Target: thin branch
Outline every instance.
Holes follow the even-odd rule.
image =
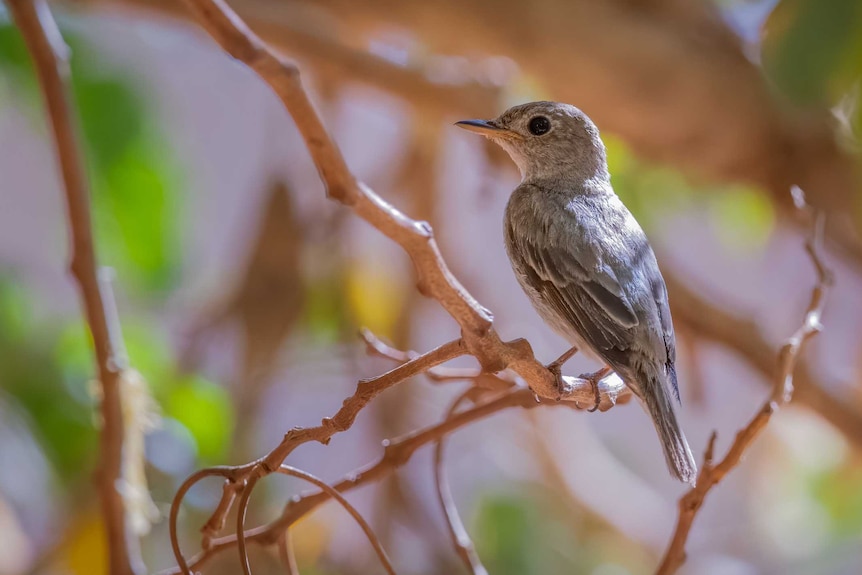
[[[360,380],[355,393],[344,401],[340,410],[330,418],[324,418],[320,426],[309,428],[295,428],[286,433],[281,443],[265,457],[243,466],[211,468],[209,474],[222,474],[226,479],[222,496],[216,509],[202,529],[202,548],[206,551],[210,546],[212,540],[224,526],[227,515],[237,495],[247,489],[247,483],[277,470],[288,455],[301,444],[312,441],[328,444],[332,436],[350,428],[359,412],[373,399],[385,390],[415,375],[466,353],[460,339],[442,345],[375,378]],[[186,480],[175,497],[170,514],[170,530],[173,547],[181,573],[188,574],[188,569],[179,549],[176,524],[179,504],[190,487],[203,477],[199,471]]]
[[[169,514],[169,529],[172,548],[180,572],[184,575],[189,575],[190,569],[184,557],[180,547],[177,532],[177,522],[180,505],[186,494],[194,485],[206,477],[219,476],[227,478],[225,485],[227,493],[227,486],[230,485],[230,479],[236,471],[232,468],[226,467],[216,467],[197,471],[185,480],[181,485],[177,491],[172,502]],[[205,549],[210,548],[208,540],[201,546]],[[235,491],[231,490],[231,493],[235,495]]]
[[[7,4],[27,46],[41,86],[54,137],[55,152],[61,168],[72,244],[70,270],[77,282],[87,320],[93,339],[102,397],[101,405],[103,426],[101,437],[98,482],[102,513],[107,539],[110,572],[114,575],[129,575],[144,571],[137,539],[132,535],[122,495],[118,490],[122,477],[122,462],[124,431],[119,382],[123,359],[116,355],[122,351],[118,333],[112,333],[99,280],[90,215],[89,187],[75,125],[69,85],[68,49],[47,4],[42,0],[9,0]]]
[[[282,465],[277,472],[302,479],[303,479],[315,485],[334,499],[350,514],[361,528],[374,549],[384,568],[389,575],[396,575],[395,571],[382,545],[367,522],[362,516],[337,490],[318,478],[306,472],[286,465]]]
[[[484,372],[480,369],[468,368],[448,368],[440,366],[425,371],[425,376],[434,381],[439,382],[473,380],[479,385],[487,380],[496,381],[499,385],[493,386],[498,389],[506,389],[519,382],[507,372],[492,374]],[[370,330],[363,328],[360,332],[360,336],[366,344],[369,352],[384,358],[400,363],[404,363],[418,356],[418,352],[400,350],[389,345],[379,338]]]
[[[278,541],[279,556],[286,570],[288,575],[300,575],[299,569],[296,559],[293,541],[290,529],[286,529]]]
[[[244,534],[245,534],[245,523],[248,506],[250,502],[250,498],[254,488],[260,476],[256,475],[252,475],[248,479],[243,481],[241,493],[237,508],[236,531],[238,538],[237,544],[240,563],[243,571],[243,575],[251,575],[251,571]]]
[[[444,456],[445,436],[439,439],[435,445],[434,460],[435,484],[439,502],[446,518],[450,537],[457,554],[472,575],[489,575],[486,570],[460,517],[446,477],[444,462]],[[447,414],[446,419],[451,418],[456,411],[470,396],[471,389],[461,395],[454,401]]]
[[[665,278],[673,308],[674,320],[689,329],[699,338],[717,343],[730,349],[763,375],[765,381],[773,382],[780,367],[775,360],[775,347],[767,341],[758,325],[751,319],[731,313],[711,303],[696,291],[687,287],[672,274],[665,272]],[[807,407],[822,417],[839,431],[858,449],[862,449],[862,411],[851,402],[845,401],[831,393],[821,375],[804,358],[800,358],[794,371],[794,402]]]
[[[515,388],[483,403],[461,412],[439,423],[391,441],[384,441],[384,454],[378,461],[350,473],[331,487],[342,493],[380,480],[408,462],[415,452],[423,446],[434,442],[450,433],[505,409],[519,407],[529,409],[540,405],[576,407],[572,404],[552,402],[536,403],[533,392],[524,388]],[[287,528],[331,498],[329,493],[321,491],[303,495],[288,502],[280,518],[266,525],[246,531],[245,536],[247,541],[263,545],[275,544]],[[218,553],[237,544],[236,533],[215,539],[200,553],[189,561],[188,565],[193,570],[199,570]],[[160,575],[176,575],[181,569],[164,570]]]
[[[824,215],[818,214],[814,219],[812,234],[806,244],[806,250],[816,270],[817,278],[803,322],[779,351],[779,370],[769,398],[745,428],[739,431],[726,455],[717,465],[712,464],[716,433],[712,434],[705,455],[704,462],[695,487],[690,490],[680,499],[677,523],[675,530],[656,573],[660,575],[670,575],[676,572],[686,559],[685,546],[693,523],[709,491],[739,464],[744,454],[763,430],[774,412],[791,400],[793,389],[793,375],[800,354],[806,342],[822,330],[821,319],[828,289],[832,282],[831,272],[825,266],[820,255],[824,224]]]

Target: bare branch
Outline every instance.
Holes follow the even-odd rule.
[[[303,479],[315,485],[339,503],[354,519],[362,529],[374,549],[385,569],[389,575],[396,575],[394,570],[388,557],[380,542],[367,522],[361,515],[337,490],[318,478],[308,473],[286,465],[282,465],[277,472]]]
[[[299,569],[296,560],[294,547],[290,529],[286,529],[278,541],[279,556],[288,574],[289,575],[300,575]]]
[[[444,453],[445,437],[441,437],[436,443],[434,457],[435,484],[439,502],[447,520],[447,524],[451,540],[459,557],[472,575],[487,575],[487,571],[478,555],[467,531],[461,520],[447,481],[444,465]],[[468,400],[470,389],[454,401],[447,414],[446,419],[451,418],[461,404]]]
[[[72,244],[70,270],[78,284],[80,295],[94,344],[102,397],[101,406],[103,426],[101,437],[98,481],[102,512],[107,538],[110,572],[114,575],[129,575],[144,571],[137,540],[131,533],[122,495],[117,489],[121,483],[124,430],[120,388],[120,372],[125,367],[119,330],[113,330],[100,286],[90,215],[89,187],[76,131],[70,92],[68,63],[69,49],[65,44],[48,6],[43,0],[10,0],[7,4],[27,46],[41,86],[54,137],[55,152],[61,168]]]
[[[327,444],[333,435],[350,428],[359,412],[373,399],[386,389],[430,368],[466,353],[460,340],[455,340],[415,358],[378,377],[360,381],[354,394],[345,400],[341,408],[333,417],[324,419],[319,427],[307,428],[295,428],[286,433],[281,443],[265,457],[244,466],[211,468],[208,474],[219,474],[226,477],[223,494],[216,509],[202,529],[202,548],[207,551],[213,538],[224,526],[226,517],[237,495],[247,489],[247,482],[276,471],[287,456],[299,445],[311,441]],[[204,476],[199,471],[186,480],[176,495],[171,509],[170,526],[172,542],[179,567],[184,574],[188,571],[176,540],[176,523],[179,504],[190,487]]]
[[[418,449],[474,422],[511,407],[532,408],[539,405],[575,407],[572,403],[536,403],[533,392],[524,388],[514,388],[483,403],[456,414],[442,422],[391,441],[384,441],[384,454],[377,462],[350,473],[331,487],[341,493],[378,481],[406,463]],[[276,543],[284,531],[314,509],[331,498],[329,493],[322,491],[303,495],[288,502],[280,518],[266,525],[248,530],[245,534],[247,541],[263,545],[270,545]],[[233,534],[212,540],[211,544],[189,562],[190,569],[200,569],[219,552],[237,545],[237,536]],[[176,575],[181,569],[164,570],[161,575]]]
[[[518,382],[507,372],[492,374],[484,372],[480,369],[435,367],[426,371],[425,375],[431,380],[440,382],[453,381],[474,380],[476,384],[480,386],[488,380],[498,382],[497,389],[507,389]],[[411,350],[407,351],[400,350],[390,346],[384,342],[369,330],[363,328],[360,332],[360,336],[367,345],[369,352],[400,363],[404,363],[418,356],[417,352]]]
[[[767,341],[758,325],[750,319],[727,311],[711,303],[696,291],[687,287],[671,273],[665,272],[665,278],[673,308],[674,320],[700,338],[721,344],[734,351],[751,366],[763,375],[765,381],[773,382],[780,367],[776,362],[774,346]],[[794,371],[794,402],[808,407],[834,426],[858,449],[862,449],[862,411],[852,402],[844,401],[828,391],[828,382],[801,357]]]
[[[243,570],[243,575],[251,575],[251,571],[245,538],[245,523],[247,511],[251,495],[256,484],[260,477],[259,475],[253,475],[242,482],[242,489],[237,509],[236,528],[239,558],[241,566]]]
[[[749,423],[739,432],[724,458],[715,466],[712,461],[716,434],[712,434],[705,455],[704,462],[695,487],[689,490],[679,501],[678,519],[674,533],[657,571],[657,575],[670,575],[676,572],[686,559],[685,547],[692,524],[708,493],[716,485],[734,468],[739,464],[743,455],[763,430],[774,412],[791,399],[793,388],[793,375],[800,354],[806,342],[821,330],[821,319],[828,288],[832,282],[831,272],[825,266],[820,255],[824,223],[824,215],[818,214],[814,219],[812,234],[805,247],[817,273],[817,280],[802,324],[779,350],[779,370],[769,398]]]

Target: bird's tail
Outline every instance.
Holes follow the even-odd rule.
[[[671,474],[680,480],[694,486],[697,478],[697,466],[686,439],[680,427],[674,407],[671,391],[660,378],[651,375],[640,380],[649,387],[640,390],[641,399],[652,419],[660,439],[668,468]],[[670,377],[675,377],[671,372]]]

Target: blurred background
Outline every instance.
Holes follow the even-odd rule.
[[[668,283],[677,332],[684,428],[699,460],[711,432],[717,429],[720,454],[767,396],[777,348],[801,320],[815,276],[802,247],[806,225],[793,212],[786,184],[800,182],[812,203],[830,209],[827,260],[839,278],[824,318],[825,332],[810,344],[798,371],[795,402],[775,417],[741,466],[710,494],[690,536],[685,574],[857,574],[862,560],[862,306],[862,190],[854,179],[862,124],[862,4],[857,0],[588,0],[391,2],[346,0],[237,0],[230,3],[257,32],[299,63],[312,96],[355,174],[402,211],[433,223],[442,252],[458,278],[494,315],[503,338],[528,337],[540,361],[552,361],[568,347],[538,319],[512,276],[502,245],[501,214],[519,175],[502,152],[451,126],[458,119],[495,116],[514,103],[549,98],[579,105],[603,130],[614,187],[649,233]],[[148,383],[163,419],[146,439],[146,473],[155,510],[163,518],[179,482],[202,465],[244,463],[271,450],[291,426],[313,425],[334,412],[359,380],[389,370],[392,362],[369,356],[356,331],[363,326],[397,347],[422,351],[458,336],[457,326],[438,305],[416,293],[410,261],[397,247],[345,209],[329,201],[288,114],[257,76],[226,56],[193,22],[182,3],[169,0],[80,0],[52,4],[72,54],[72,79],[90,175],[99,259],[116,272],[113,284],[129,358]],[[98,423],[90,342],[67,267],[68,239],[59,174],[37,84],[21,37],[0,10],[0,575],[107,573],[94,479]],[[448,476],[465,522],[491,575],[542,574],[638,575],[652,572],[673,528],[681,485],[669,479],[650,420],[634,403],[601,414],[545,409],[505,412],[460,431],[448,441]],[[401,574],[462,574],[434,494],[431,449],[425,448],[392,477],[347,495],[376,529]],[[380,442],[440,420],[450,401],[470,383],[434,383],[421,376],[383,394],[328,446],[305,444],[289,462],[332,482],[382,454]],[[292,529],[303,575],[382,572],[359,528],[331,502]],[[222,491],[214,479],[191,490],[179,520],[186,554],[198,549],[198,532]],[[306,487],[286,478],[270,478],[255,491],[248,525],[275,519],[288,498]],[[165,519],[157,519],[141,543],[149,572],[174,566]],[[273,549],[250,548],[255,574],[282,572]],[[228,551],[206,567],[205,573],[237,573],[237,554]],[[565,371],[576,374],[596,367],[576,356]]]

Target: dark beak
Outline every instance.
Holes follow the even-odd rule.
[[[463,129],[486,136],[502,136],[512,134],[509,130],[497,126],[486,120],[463,120],[455,123],[455,125]]]

